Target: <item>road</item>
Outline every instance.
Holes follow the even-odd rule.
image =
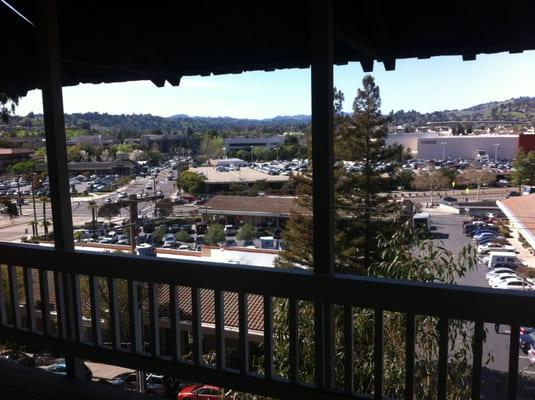
[[[484,369],[483,378],[486,383],[483,390],[486,399],[506,399],[506,389],[509,353],[510,327],[501,325],[499,334],[495,333],[494,324],[485,324],[487,335],[483,351],[484,363],[488,358],[489,362]],[[436,241],[442,241],[447,248],[455,252],[459,251],[464,245],[473,241],[462,233],[462,222],[466,217],[455,215],[432,215],[432,225],[436,228],[435,235],[441,237]],[[518,399],[535,399],[535,380],[535,368],[530,365],[526,356],[521,351],[519,362],[519,394]],[[485,265],[479,265],[476,269],[468,273],[458,281],[459,284],[471,286],[489,287],[484,274],[488,271]]]
[[[169,169],[163,169],[155,180],[156,184],[150,192],[146,188],[147,183],[154,181],[149,177],[137,177],[134,182],[109,194],[104,194],[96,197],[96,201],[97,207],[105,204],[108,198],[116,200],[119,192],[123,191],[129,194],[140,194],[146,192],[152,195],[161,190],[166,198],[176,194],[176,185],[174,180],[168,181],[167,176],[170,171]],[[27,203],[22,208],[22,215],[14,218],[11,218],[5,215],[0,216],[0,240],[5,241],[17,241],[28,232],[31,233],[31,223],[34,218],[33,203],[30,195]],[[71,203],[72,209],[73,225],[79,225],[92,220],[92,213],[88,202],[93,198],[73,197]],[[51,222],[52,214],[50,202],[45,202],[45,208],[43,211],[43,203],[40,199],[36,198],[36,213],[37,220],[41,223],[45,214],[47,220]],[[138,206],[138,214],[142,215],[146,215],[150,213],[154,210],[154,201],[141,201]],[[192,210],[192,206],[184,205],[186,206],[175,206],[174,211],[178,213],[182,212],[188,213]],[[128,216],[129,210],[122,207],[120,215],[116,217],[116,221]],[[79,192],[83,191],[85,184],[76,185],[76,188]],[[30,187],[21,187],[21,190],[28,190]],[[42,224],[39,225],[39,232],[43,230]]]

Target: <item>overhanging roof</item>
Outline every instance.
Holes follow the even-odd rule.
[[[172,2],[164,1],[142,2],[112,2],[100,0],[85,2],[58,0],[63,74],[63,85],[140,80],[151,80],[160,86],[167,80],[176,85],[184,75],[239,73],[243,71],[309,67],[311,63],[310,22],[309,9],[312,2],[304,1],[240,2]],[[521,6],[506,2],[494,7],[482,7],[477,3],[456,4],[444,3],[439,4],[362,2],[347,0],[335,0],[334,5],[335,63],[340,64],[360,60],[365,70],[370,70],[373,60],[382,60],[388,70],[394,68],[396,59],[445,55],[462,55],[468,60],[477,54],[535,49],[535,25],[531,20],[535,10],[535,3],[525,3]],[[3,61],[0,66],[0,90],[12,95],[20,95],[40,86],[40,76],[37,28],[32,26],[0,3],[0,25],[8,35],[2,47]],[[35,0],[7,0],[38,27],[39,21]]]

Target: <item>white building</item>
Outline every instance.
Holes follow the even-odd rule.
[[[420,159],[443,159],[454,158],[475,159],[478,151],[483,150],[488,154],[490,160],[510,160],[515,159],[518,152],[519,140],[518,135],[474,135],[472,136],[451,136],[429,137],[419,137],[417,140],[417,157]]]

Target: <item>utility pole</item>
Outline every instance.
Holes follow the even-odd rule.
[[[477,170],[477,195],[476,200],[479,201],[480,197],[480,170]]]
[[[36,237],[38,236],[37,217],[36,211],[35,194],[35,185],[32,179],[32,196],[33,210],[34,220],[32,226],[32,232],[34,237]]]
[[[130,194],[129,197],[130,222],[130,234],[129,241],[130,239],[131,250],[132,254],[136,254],[136,242],[135,240],[137,236],[137,231],[138,209],[137,204],[138,202],[136,194]]]
[[[43,221],[44,233],[45,239],[48,234],[48,229],[46,215],[46,197],[42,197],[43,209]]]
[[[89,203],[90,209],[91,207],[92,215],[93,235],[93,239],[97,239],[98,237],[97,231],[96,214],[95,212],[96,208],[96,202],[93,200],[92,199]]]

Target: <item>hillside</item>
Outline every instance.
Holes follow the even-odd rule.
[[[79,134],[101,133],[115,135],[122,137],[135,137],[145,133],[181,133],[190,135],[196,133],[202,133],[210,131],[216,131],[226,137],[231,136],[254,136],[279,134],[289,131],[308,131],[310,127],[310,116],[305,115],[285,116],[278,116],[266,119],[243,119],[227,117],[203,117],[180,114],[169,117],[162,117],[149,114],[127,114],[115,115],[94,112],[84,113],[64,114],[69,137]],[[460,121],[506,121],[516,123],[535,124],[535,97],[520,97],[498,102],[490,102],[473,106],[462,110],[448,110],[423,113],[401,110],[392,113],[392,125],[422,125],[429,122]],[[33,130],[37,135],[42,129],[42,114],[30,114],[26,116],[15,116],[10,119],[8,130],[19,126],[26,130]]]
[[[410,111],[399,110],[392,114],[392,123],[397,125],[404,124],[413,124],[417,125],[424,124],[428,122],[451,121],[497,121],[520,122],[531,124],[535,123],[535,97],[520,97],[498,102],[490,102],[473,106],[462,110],[451,110],[437,111],[429,113],[420,113],[414,110]]]
[[[225,136],[240,135],[280,134],[289,131],[304,131],[308,128],[310,117],[301,115],[293,116],[279,116],[267,119],[242,119],[226,117],[192,117],[185,115],[177,115],[170,117],[162,117],[149,114],[127,114],[115,115],[93,112],[91,113],[81,113],[65,114],[65,123],[68,130],[82,129],[88,133],[98,133],[116,134],[120,132],[124,136],[135,136],[146,133],[181,133],[185,134],[200,133],[208,131],[217,131]],[[9,123],[10,127],[21,126],[29,129],[38,130],[42,129],[43,119],[41,114],[29,114],[25,116],[12,116]]]

